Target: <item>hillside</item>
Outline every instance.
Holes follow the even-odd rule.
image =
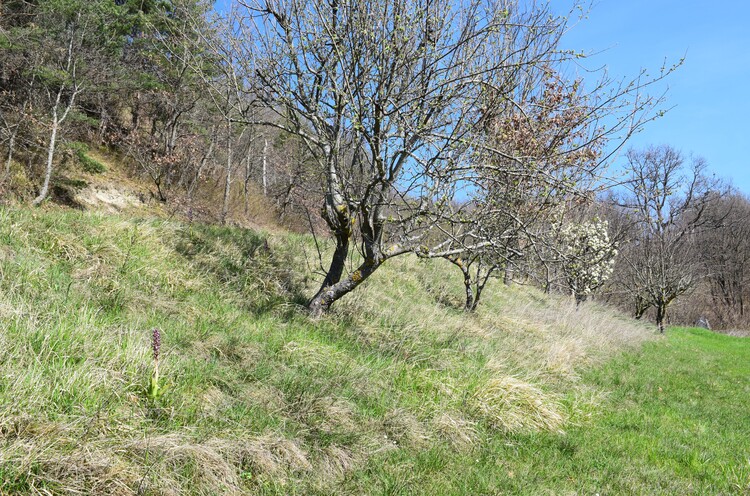
[[[342,301],[331,316],[312,322],[300,308],[318,279],[308,271],[315,252],[310,239],[290,234],[269,235],[246,230],[60,210],[0,210],[0,303],[2,396],[0,466],[3,493],[60,494],[206,494],[457,493],[495,487],[508,470],[486,467],[486,459],[515,437],[547,432],[557,438],[574,425],[584,425],[605,399],[605,391],[580,381],[579,372],[653,336],[653,331],[591,303],[576,311],[571,301],[545,296],[531,289],[492,286],[477,315],[466,315],[460,309],[460,282],[446,264],[396,258],[362,288]],[[160,395],[150,398],[146,391],[152,368],[151,329],[161,330]]]
[[[648,132],[674,106],[663,89],[682,73],[683,57],[651,66],[640,52],[643,70],[618,75],[608,54],[576,47],[570,31],[586,23],[594,4],[546,2],[340,2],[145,0],[0,1],[0,495],[246,495],[750,494],[750,339],[750,232],[750,197],[714,173],[710,159],[668,143],[649,143]]]

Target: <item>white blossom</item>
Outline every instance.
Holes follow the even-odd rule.
[[[562,251],[562,266],[567,285],[576,298],[577,302],[585,300],[588,295],[603,285],[613,272],[615,259],[617,252],[615,245],[609,238],[607,221],[596,219],[576,224],[569,224],[562,229],[561,236],[563,244]]]

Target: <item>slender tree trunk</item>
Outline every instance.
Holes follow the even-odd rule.
[[[656,322],[660,333],[664,335],[665,329],[665,323],[664,323],[666,316],[666,305],[662,304],[658,304],[656,308]]]
[[[249,208],[249,184],[251,176],[251,155],[248,151],[245,161],[245,173],[243,189],[244,207],[244,211],[247,215]]]
[[[469,268],[462,265],[459,265],[462,271],[464,279],[465,293],[465,302],[464,311],[471,312],[476,308],[475,303],[475,299],[473,287],[472,280]]]
[[[744,317],[744,298],[741,290],[740,289],[739,298],[739,303],[740,313],[740,317]]]
[[[336,247],[328,270],[325,278],[321,286],[316,294],[309,303],[308,307],[313,316],[318,316],[326,312],[334,300],[325,301],[324,297],[330,288],[340,282],[342,276],[344,271],[349,249],[349,236],[336,236]]]
[[[52,173],[54,155],[57,141],[57,135],[59,127],[66,118],[75,102],[75,98],[82,88],[75,83],[66,107],[61,117],[58,114],[65,86],[62,84],[58,90],[52,110],[52,128],[48,148],[48,153],[46,166],[45,177],[42,188],[38,196],[33,200],[32,204],[36,206],[42,203],[48,195],[50,181]],[[76,64],[73,59],[73,53],[74,33],[71,33],[68,45],[66,68],[66,72],[75,80],[76,74]]]
[[[475,285],[474,300],[472,304],[471,311],[476,311],[481,298],[482,293],[484,288],[488,282],[491,276],[498,267],[492,266],[485,268],[486,272],[482,275],[482,266],[480,265],[477,270],[476,280]]]
[[[50,179],[52,174],[54,154],[55,152],[58,130],[60,122],[58,119],[58,109],[62,93],[62,87],[58,92],[55,104],[52,111],[52,128],[49,141],[45,175],[43,185],[37,197],[33,200],[32,204],[36,206],[46,199],[49,192]]]
[[[166,147],[166,151],[167,155],[171,155],[174,151],[176,147],[177,140],[179,127],[179,119],[182,112],[178,112],[169,122],[170,130],[169,134],[167,138]]]
[[[208,149],[202,158],[201,161],[188,189],[188,201],[189,205],[188,216],[189,220],[193,221],[193,199],[195,190],[201,174],[210,157],[212,156],[215,143],[215,129],[212,129],[211,138]]]
[[[474,300],[471,305],[470,312],[474,312],[477,310],[485,283],[477,281],[476,288],[474,294]]]
[[[510,262],[506,262],[504,270],[503,281],[504,285],[507,286],[511,286],[513,282],[513,270],[512,266]]]
[[[231,132],[232,128],[231,121],[228,125],[227,159],[225,183],[221,219],[221,223],[225,225],[228,212],[231,188],[232,174],[231,175],[232,163],[232,139]]]
[[[107,113],[105,109],[100,112],[100,122],[98,132],[98,140],[100,144],[104,144],[104,139],[107,126]]]
[[[636,296],[635,299],[635,307],[634,316],[636,320],[640,320],[645,313],[649,307],[644,303],[643,298]]]
[[[266,196],[268,195],[267,184],[267,148],[268,144],[267,139],[264,138],[264,144],[262,154],[262,179],[263,195]]]

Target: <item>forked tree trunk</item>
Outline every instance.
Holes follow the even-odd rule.
[[[354,272],[345,280],[341,281],[348,256],[352,224],[352,218],[348,206],[344,200],[336,160],[337,152],[330,148],[325,150],[327,157],[327,171],[328,193],[326,197],[322,214],[335,238],[336,246],[330,265],[325,278],[319,290],[308,304],[308,309],[313,317],[317,318],[328,311],[332,303],[356,287],[369,273],[365,277],[358,276],[359,270]]]
[[[483,290],[495,270],[496,269],[492,267],[485,269],[486,271],[483,275],[480,266],[477,271],[476,280],[474,281],[475,291],[474,289],[473,301],[471,305],[467,310],[471,312],[477,311],[476,310],[480,301]]]
[[[472,277],[471,270],[471,262],[462,261],[460,258],[454,258],[447,255],[446,259],[458,267],[461,271],[463,275],[463,280],[465,292],[465,298],[464,311],[469,312],[473,312],[477,309],[482,293],[483,289],[487,282],[493,270],[488,271],[488,273],[483,275],[480,268],[477,269],[476,278]]]
[[[353,290],[368,278],[383,262],[366,261],[347,277],[334,284],[327,286],[323,286],[308,305],[311,316],[316,318],[321,316],[327,312],[333,303]]]
[[[635,307],[634,316],[636,320],[640,320],[645,313],[649,309],[649,305],[647,305],[643,298],[637,295],[634,299],[634,303]]]

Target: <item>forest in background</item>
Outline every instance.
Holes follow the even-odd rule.
[[[150,183],[150,199],[191,220],[241,224],[272,212],[276,222],[298,231],[309,231],[336,244],[328,261],[319,256],[319,288],[307,305],[318,316],[362,283],[389,259],[406,254],[446,260],[446,270],[461,271],[467,311],[476,309],[488,281],[534,285],[546,291],[570,294],[581,305],[591,296],[657,322],[707,323],[720,329],[747,328],[750,203],[747,197],[711,175],[706,162],[665,145],[626,151],[628,137],[646,125],[657,126],[662,99],[648,96],[649,85],[671,73],[671,67],[649,81],[643,73],[621,82],[602,73],[595,82],[566,77],[566,66],[586,54],[559,50],[559,39],[572,18],[553,14],[548,6],[513,3],[414,1],[374,2],[365,9],[335,1],[236,1],[218,13],[208,1],[6,0],[0,4],[0,196],[6,204],[54,201],[75,206],[75,193],[87,184],[80,176],[101,174],[107,166],[96,157],[110,157],[132,177]]]

